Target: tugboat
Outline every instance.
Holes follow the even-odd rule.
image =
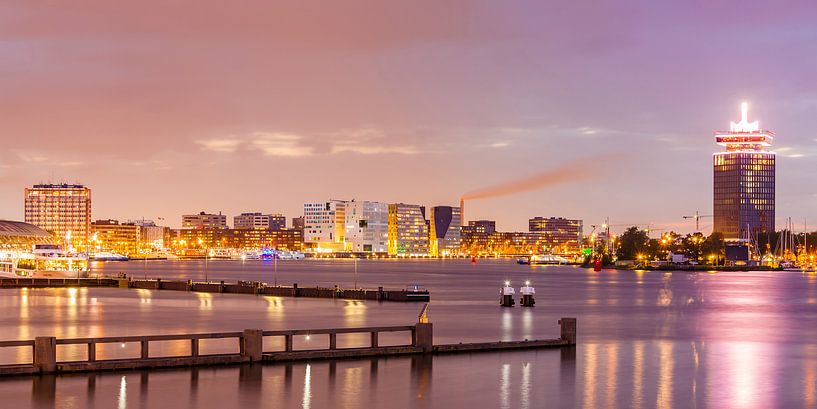
[[[524,307],[533,307],[535,303],[534,294],[535,296],[535,289],[531,286],[529,281],[526,281],[524,286],[520,288],[521,299],[520,300],[520,305]]]
[[[515,291],[510,285],[510,282],[506,281],[504,287],[501,288],[500,293],[500,305],[504,307],[513,307],[515,303],[514,299]]]

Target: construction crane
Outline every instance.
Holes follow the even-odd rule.
[[[683,216],[684,219],[695,219],[696,227],[696,232],[700,231],[699,224],[699,222],[701,218],[705,218],[714,217],[713,215],[700,215],[699,211],[696,211],[694,216]]]

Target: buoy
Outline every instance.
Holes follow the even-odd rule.
[[[535,303],[534,294],[535,296],[535,289],[531,286],[529,281],[526,281],[524,286],[520,288],[520,292],[521,296],[520,305],[524,307],[533,307]]]
[[[500,290],[500,305],[504,307],[513,307],[515,303],[514,298],[515,291],[508,281],[506,281],[504,286]]]
[[[601,271],[601,261],[600,259],[596,259],[594,265],[594,271],[597,272]]]
[[[471,262],[474,263],[476,263],[476,256],[472,256],[471,258]]]

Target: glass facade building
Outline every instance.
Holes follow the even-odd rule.
[[[425,218],[425,206],[407,204],[401,203],[396,204],[389,204],[388,209],[388,254],[393,255],[420,256],[424,256],[428,255],[429,229],[428,223]]]
[[[768,150],[772,143],[774,135],[771,131],[760,129],[758,121],[748,122],[748,107],[745,102],[741,107],[742,117],[739,123],[732,122],[729,131],[715,131],[716,144],[725,147],[724,151],[715,153],[713,158],[714,172],[713,216],[714,220],[713,231],[722,233],[726,239],[745,239],[754,237],[757,233],[775,232],[775,153]]]
[[[461,231],[461,208],[449,206],[436,206],[431,208],[429,226],[429,254],[433,257],[458,255],[460,251]]]

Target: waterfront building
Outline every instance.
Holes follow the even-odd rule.
[[[81,184],[38,184],[24,190],[25,206],[24,212],[25,222],[34,225],[52,233],[62,239],[63,243],[67,245],[67,250],[73,248],[81,251],[87,248],[90,237],[91,211],[91,189]]]
[[[474,221],[469,221],[467,226],[463,226],[461,230],[463,234],[469,233],[470,234],[491,234],[496,232],[496,222],[492,220],[478,220]]]
[[[34,225],[18,221],[0,220],[0,259],[7,259],[11,257],[16,253],[31,253],[35,244],[59,244],[60,240],[55,236],[48,232]]]
[[[295,217],[291,219],[292,225],[292,229],[301,230],[305,229],[304,228],[305,222],[303,215],[299,217]]]
[[[139,226],[140,230],[140,248],[142,251],[149,252],[159,250],[165,248],[166,240],[169,233],[169,227],[161,226],[157,226],[153,220],[141,219],[137,220],[129,220],[127,223]]]
[[[182,229],[201,229],[216,228],[227,229],[227,217],[220,212],[217,214],[210,214],[203,211],[197,214],[182,215]]]
[[[255,212],[253,213],[242,213],[239,215],[234,217],[234,223],[233,227],[236,229],[271,229],[278,230],[286,227],[286,220],[284,216],[280,214],[263,214],[259,212]]]
[[[389,210],[388,204],[370,201],[359,201],[353,200],[347,203],[345,210],[345,250],[355,252],[387,253],[388,248],[388,232]]]
[[[257,250],[265,248],[292,251],[299,251],[303,249],[303,239],[301,230],[289,229],[233,229],[206,228],[202,229],[183,229],[173,230],[170,242],[172,249],[178,253],[183,253],[187,250],[193,249],[202,250],[217,248],[227,248],[251,250]]]
[[[535,232],[495,232],[489,233],[478,231],[475,229],[464,229],[462,233],[461,243],[461,248],[463,253],[475,255],[524,255],[539,254],[550,251],[550,241],[547,234]]]
[[[132,223],[121,223],[117,220],[110,219],[94,221],[91,225],[92,238],[91,239],[91,247],[97,251],[111,251],[126,255],[138,253],[141,241],[141,227]]]
[[[422,256],[428,255],[428,235],[429,225],[425,217],[425,207],[411,204],[398,203],[388,205],[388,254],[393,255]]]
[[[722,233],[726,239],[753,238],[757,233],[774,233],[775,223],[775,153],[769,150],[773,141],[774,133],[760,128],[758,121],[748,122],[748,105],[744,102],[741,106],[741,120],[737,123],[731,122],[729,131],[714,131],[716,143],[725,149],[713,155],[714,173],[714,184],[713,207],[714,224],[713,231]]]
[[[305,249],[321,252],[341,251],[345,249],[345,227],[346,207],[349,201],[332,199],[324,202],[313,202],[304,204],[304,228],[303,230],[304,240]]]
[[[583,220],[569,219],[558,217],[534,217],[529,220],[529,232],[536,233],[542,233],[547,237],[548,245],[553,253],[562,254],[578,253],[581,248],[583,229]]]
[[[461,229],[461,208],[449,206],[436,206],[431,208],[429,222],[429,254],[434,257],[458,255],[460,251]]]

